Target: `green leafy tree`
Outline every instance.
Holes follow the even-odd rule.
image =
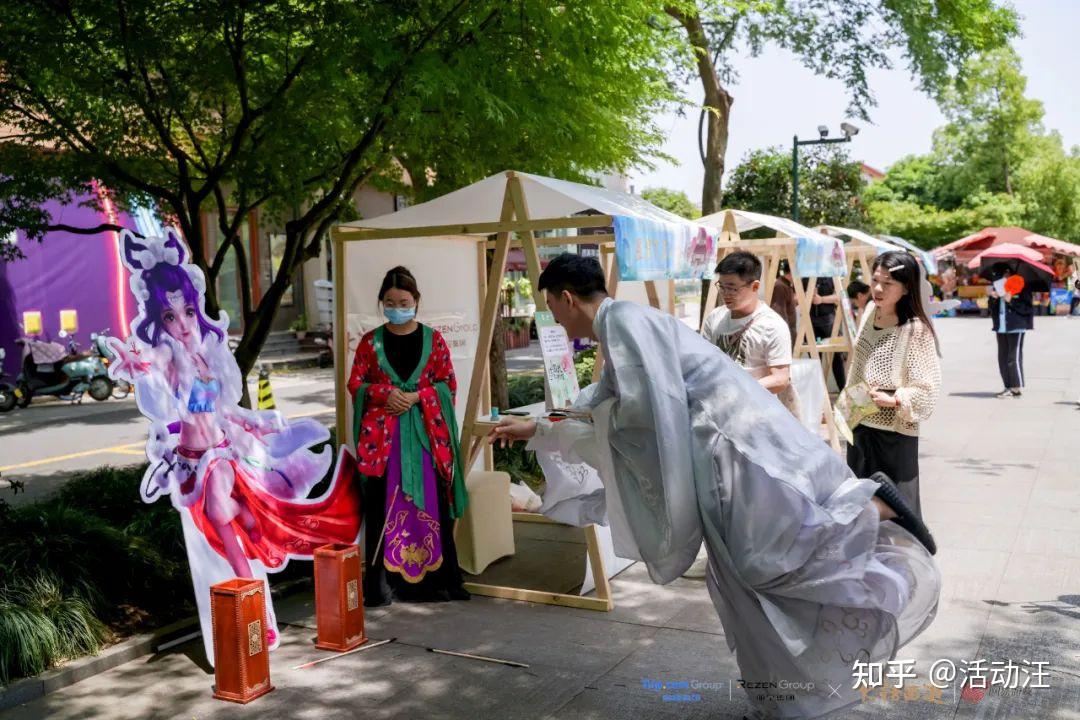
[[[701,209],[705,215],[721,209],[721,187],[734,97],[728,88],[737,78],[737,59],[761,54],[768,45],[790,51],[803,65],[822,76],[840,80],[849,91],[849,115],[868,120],[868,110],[876,104],[868,76],[872,69],[891,67],[890,52],[899,52],[921,89],[936,97],[946,90],[955,74],[964,75],[968,58],[985,49],[996,47],[1017,33],[1017,15],[1009,6],[996,0],[966,0],[960,3],[929,0],[808,0],[801,2],[775,2],[768,0],[686,0],[669,2],[667,12],[683,31],[695,57],[695,64],[687,69],[686,78],[697,77],[705,93],[701,120],[707,132],[701,154],[705,172]]]
[[[182,229],[208,279],[207,311],[217,314],[215,282],[228,260],[238,269],[243,332],[235,356],[245,375],[254,364],[282,298],[303,261],[317,256],[330,226],[354,214],[353,194],[365,182],[388,188],[399,184],[399,161],[411,169],[422,192],[429,169],[446,189],[508,165],[571,176],[640,164],[659,148],[660,134],[650,118],[675,97],[664,73],[683,49],[676,39],[649,24],[663,7],[649,0],[612,3],[594,0],[555,5],[539,0],[512,3],[422,0],[394,3],[355,0],[162,2],[155,0],[73,3],[30,0],[0,22],[0,126],[11,130],[0,142],[0,235],[18,227],[36,239],[64,225],[41,209],[46,199],[70,200],[99,180],[122,206],[150,204]],[[256,211],[284,228],[286,244],[279,270],[260,298],[254,296],[241,226]],[[211,212],[212,226],[204,230],[203,211]],[[66,228],[88,233],[102,228]]]
[[[799,210],[801,219],[808,225],[830,224],[861,229],[866,223],[865,211],[860,201],[863,184],[859,163],[849,160],[846,150],[833,146],[817,146],[800,153],[800,177]],[[724,198],[725,206],[784,217],[790,210],[792,186],[790,154],[780,148],[751,151],[733,170],[727,183]]]
[[[1024,95],[1026,83],[1017,54],[1007,47],[969,60],[964,83],[957,83],[944,94],[943,107],[949,122],[935,132],[932,153],[903,158],[890,168],[886,178],[865,190],[863,197],[876,230],[907,237],[927,247],[943,244],[987,226],[1016,225],[1059,238],[1080,241],[1080,149],[1066,153],[1059,134],[1043,129],[1043,104]]]
[[[1046,135],[1041,123],[1044,113],[1042,102],[1025,97],[1027,81],[1021,70],[1019,57],[1012,48],[1006,46],[973,58],[967,64],[964,82],[954,82],[942,96],[941,108],[949,122],[935,134],[935,153],[955,168],[953,182],[964,188],[981,187],[991,192],[1002,192],[1013,196],[1015,188],[1014,176],[1024,159],[1032,155],[1040,138]]]
[[[1023,225],[1042,234],[1070,241],[1080,243],[1080,148],[1075,147],[1067,154],[1062,147],[1060,136],[1053,132],[1020,166],[1016,176],[1016,190],[1025,207]]]
[[[866,208],[870,225],[875,231],[902,237],[925,249],[931,249],[960,238],[984,227],[996,227],[1021,224],[1024,217],[1025,207],[1018,199],[1002,194],[983,193],[971,196],[965,206],[951,210],[905,201],[873,201],[867,203]]]
[[[688,219],[695,219],[701,216],[700,210],[694,205],[685,192],[664,188],[649,188],[642,191],[641,195],[643,199],[663,209]]]

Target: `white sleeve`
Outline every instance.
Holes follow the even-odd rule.
[[[591,423],[570,419],[554,422],[541,418],[537,423],[537,432],[527,445],[525,450],[558,453],[566,463],[585,463],[595,468],[599,467],[599,452],[595,430]]]
[[[607,525],[607,497],[603,483],[598,472],[601,461],[599,443],[594,427],[589,423],[573,420],[566,420],[556,423],[544,420],[538,425],[538,431],[526,449],[536,451],[536,458],[544,473],[546,483],[540,513],[557,521],[581,527],[594,523]]]
[[[779,318],[771,318],[769,323],[765,326],[762,340],[765,344],[764,353],[768,366],[773,367],[792,365],[792,351],[790,335],[788,328]]]
[[[707,315],[700,333],[706,340],[715,345],[716,343],[716,332],[720,317],[721,309],[717,308]]]

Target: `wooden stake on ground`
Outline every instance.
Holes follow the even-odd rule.
[[[305,669],[321,663],[339,659],[348,655],[360,652],[396,641],[396,638],[392,638],[373,643],[369,643],[352,650],[328,657],[323,658],[293,667],[293,670]]]
[[[433,653],[459,657],[506,665],[515,667],[526,668],[530,667],[528,664],[507,660],[478,655],[432,648],[427,648],[428,651]]]

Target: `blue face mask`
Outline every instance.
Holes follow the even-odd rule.
[[[416,314],[416,307],[410,308],[384,308],[384,315],[391,324],[398,325],[406,324],[414,318]]]

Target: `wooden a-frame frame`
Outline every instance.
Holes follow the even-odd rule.
[[[541,245],[596,244],[601,248],[601,261],[607,274],[609,295],[614,296],[618,281],[618,271],[614,256],[615,237],[611,233],[543,238],[535,238],[536,231],[575,228],[610,228],[614,220],[611,215],[587,215],[537,219],[531,217],[520,178],[508,170],[499,221],[494,222],[384,229],[369,229],[340,225],[332,229],[335,333],[336,418],[339,442],[343,441],[343,429],[347,427],[348,399],[345,391],[349,369],[345,287],[347,282],[344,255],[346,243],[381,239],[471,235],[476,237],[478,250],[477,269],[480,280],[480,326],[464,420],[460,438],[465,468],[472,468],[481,452],[485,452],[485,467],[492,468],[490,447],[486,441],[492,426],[488,359],[499,307],[500,288],[510,247],[520,247],[523,251],[537,309],[547,310],[546,300],[539,288],[540,261],[537,247]],[[586,547],[596,589],[596,598],[529,589],[465,583],[466,590],[478,595],[606,611],[613,609],[614,603],[595,524],[584,527]],[[527,522],[555,523],[542,515],[531,513],[514,513],[514,519]],[[655,282],[649,281],[646,286],[650,304],[659,309],[659,297]],[[598,352],[593,378],[598,378],[602,365],[602,355]],[[486,250],[495,251],[490,269],[486,269]],[[669,300],[674,301],[673,281],[669,281]]]

